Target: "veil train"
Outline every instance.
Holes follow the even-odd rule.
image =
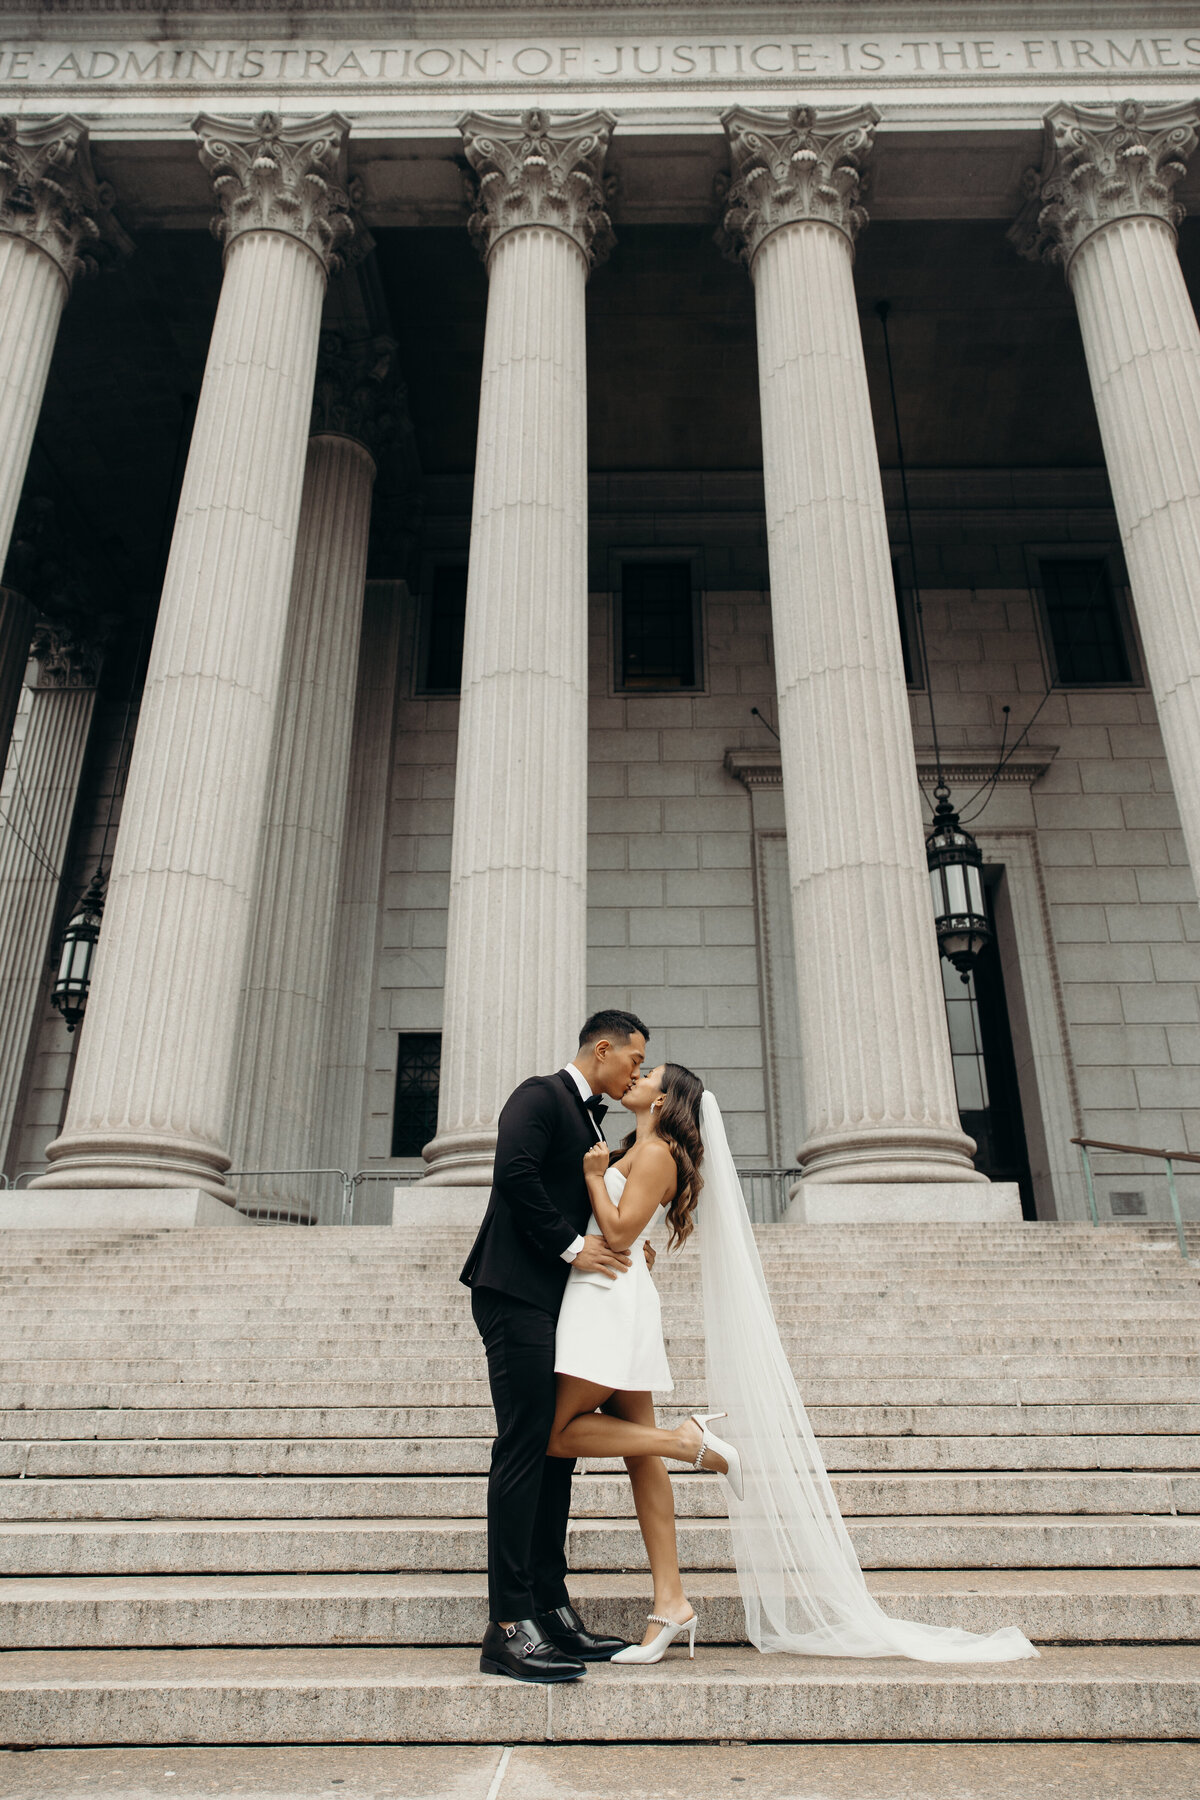
[[[706,1089],[700,1113],[705,1185],[697,1216],[704,1302],[708,1406],[728,1412],[728,1434],[741,1454],[745,1489],[741,1502],[729,1495],[729,1520],[749,1640],[762,1652],[852,1657],[901,1656],[925,1662],[1004,1662],[1039,1655],[1019,1629],[1010,1626],[988,1634],[892,1619],[871,1596],[838,1506],[780,1337],[717,1099]]]

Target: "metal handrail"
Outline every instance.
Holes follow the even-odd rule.
[[[1093,1228],[1099,1226],[1099,1217],[1095,1191],[1093,1171],[1089,1151],[1093,1149],[1114,1153],[1157,1158],[1164,1161],[1170,1201],[1180,1253],[1184,1260],[1190,1260],[1174,1174],[1174,1162],[1200,1163],[1200,1154],[1119,1143],[1082,1137],[1073,1137],[1070,1142],[1079,1147]]]

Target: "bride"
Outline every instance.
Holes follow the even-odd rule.
[[[690,1070],[667,1062],[641,1076],[623,1099],[637,1123],[610,1167],[607,1147],[597,1144],[583,1159],[594,1222],[613,1250],[634,1252],[630,1268],[618,1277],[570,1272],[559,1317],[556,1342],[557,1406],[548,1454],[565,1458],[624,1458],[652,1574],[653,1603],[644,1640],[613,1656],[613,1663],[658,1662],[674,1639],[686,1634],[692,1656],[698,1621],[682,1587],[677,1556],[673,1493],[664,1457],[721,1475],[728,1494],[730,1527],[749,1640],[761,1651],[853,1657],[903,1656],[927,1662],[1002,1662],[1038,1655],[1015,1626],[984,1634],[891,1619],[870,1595],[779,1337],[760,1261],[716,1099]],[[662,1332],[659,1299],[641,1247],[662,1217],[675,1250],[696,1230],[701,1262],[708,1398],[725,1411],[690,1417],[669,1430],[657,1427],[651,1393],[673,1388]],[[711,1421],[728,1417],[728,1443],[711,1431]]]

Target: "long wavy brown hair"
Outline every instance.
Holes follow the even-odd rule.
[[[676,1192],[667,1209],[668,1249],[680,1249],[694,1229],[694,1213],[704,1183],[699,1169],[704,1156],[699,1120],[704,1086],[699,1077],[685,1067],[668,1062],[663,1065],[662,1084],[663,1102],[655,1117],[655,1129],[671,1151],[678,1173]],[[633,1131],[621,1144],[622,1153],[633,1145],[636,1135]]]

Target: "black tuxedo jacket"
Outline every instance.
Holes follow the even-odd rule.
[[[480,1230],[459,1278],[466,1286],[493,1288],[557,1315],[570,1266],[561,1256],[578,1235],[585,1234],[592,1217],[582,1165],[585,1150],[599,1137],[574,1081],[564,1070],[551,1075],[528,1078],[512,1093],[500,1115],[492,1190]]]

